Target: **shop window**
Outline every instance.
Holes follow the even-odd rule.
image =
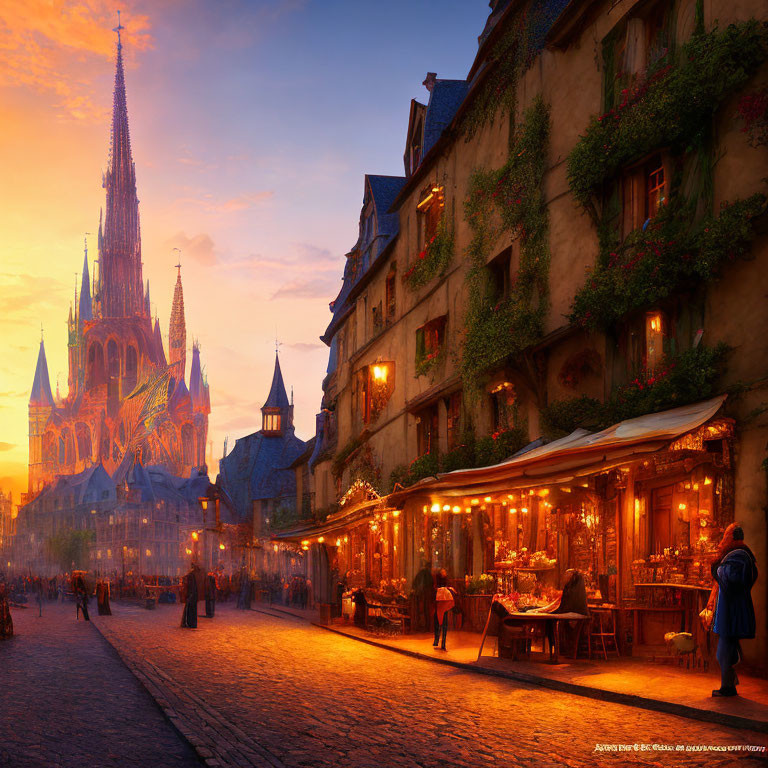
[[[493,291],[495,301],[500,301],[509,297],[511,284],[511,266],[512,246],[505,249],[492,260],[488,265]]]
[[[447,420],[446,424],[447,434],[447,449],[451,450],[460,444],[461,427],[462,392],[456,392],[449,396],[446,403],[447,413]]]
[[[436,236],[445,205],[444,187],[435,185],[426,190],[417,206],[419,227],[419,243],[422,248],[426,247]]]
[[[416,334],[416,362],[417,368],[426,361],[436,358],[443,349],[447,316],[444,315],[429,322],[417,329]]]
[[[416,416],[417,422],[417,435],[418,451],[419,455],[423,455],[438,451],[439,447],[439,417],[437,405],[435,405],[421,410]]]
[[[358,370],[358,389],[359,411],[365,424],[375,421],[383,411],[394,389],[394,374],[395,368],[393,362],[378,362]]]
[[[645,162],[631,168],[624,172],[621,181],[622,236],[626,237],[632,231],[646,226],[658,213],[667,200],[669,187],[669,168],[666,153],[658,153]]]
[[[388,274],[386,280],[385,294],[386,302],[386,321],[388,325],[394,321],[396,310],[396,272],[394,264],[393,266]]]
[[[491,425],[494,432],[504,431],[509,429],[514,426],[512,412],[515,400],[515,394],[513,385],[508,382],[502,382],[495,386],[490,392],[491,410]]]

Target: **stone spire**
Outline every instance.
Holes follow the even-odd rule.
[[[144,300],[144,305],[145,315],[151,319],[150,298],[150,289],[149,278],[146,281],[146,290]]]
[[[176,265],[178,270],[170,319],[169,334],[169,365],[178,364],[177,371],[174,375],[177,381],[184,380],[186,364],[186,332],[184,306],[183,291],[180,272],[181,267],[180,263]]]
[[[156,316],[154,326],[154,341],[159,359],[162,364],[166,366],[166,361],[162,338],[162,336],[158,318]]]
[[[136,187],[135,169],[131,152],[120,32],[123,28],[119,22],[115,30],[117,34],[117,57],[114,90],[110,153],[108,168],[104,177],[104,187],[106,191],[106,211],[100,259],[102,291],[101,300],[102,314],[106,317],[128,317],[143,313],[144,306],[138,202]]]
[[[54,400],[51,388],[43,338],[41,338],[34,379],[29,402],[29,406],[54,406]]]
[[[81,284],[81,288],[79,300],[79,310],[78,315],[80,324],[93,319],[88,260],[87,242],[86,241],[84,252],[84,261]]]

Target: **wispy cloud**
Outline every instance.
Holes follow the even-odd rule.
[[[197,206],[208,212],[227,213],[244,211],[255,207],[271,199],[274,195],[274,190],[265,190],[252,193],[246,193],[224,199],[217,199],[211,194],[207,194],[202,197],[185,197],[179,198],[174,202],[178,205],[186,205]]]
[[[287,282],[271,295],[271,300],[286,299],[326,299],[338,289],[338,282],[329,277],[321,278],[316,278],[310,279],[298,279]]]
[[[114,4],[109,0],[81,0],[77,3],[68,3],[63,0],[4,0],[0,5],[0,86],[21,86],[52,94],[68,116],[77,119],[86,119],[101,114],[102,110],[92,100],[94,70],[93,61],[111,58],[115,56],[115,37],[112,29],[116,22]],[[148,17],[141,14],[133,15],[129,10],[124,17],[126,21],[125,40],[131,55],[152,46]]]
[[[5,442],[0,442],[0,452],[3,452],[11,450],[17,447],[16,444]]]
[[[326,350],[326,346],[321,343],[314,343],[299,342],[295,343],[286,343],[284,346],[293,350],[304,353],[311,352],[315,352],[319,350]]]
[[[215,245],[209,234],[205,233],[200,233],[191,237],[182,232],[178,232],[166,241],[164,245],[168,251],[178,247],[181,251],[183,261],[188,257],[202,265],[207,266],[211,266],[216,263],[217,259]]]
[[[68,288],[64,283],[54,278],[39,275],[21,274],[7,274],[0,274],[0,278],[8,290],[3,301],[3,311],[0,317],[0,323],[14,322],[21,318],[37,314],[41,306],[56,306],[61,307]]]

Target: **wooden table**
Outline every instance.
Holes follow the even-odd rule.
[[[571,612],[567,613],[551,613],[534,611],[526,612],[512,612],[501,618],[501,622],[507,619],[513,619],[513,623],[523,626],[539,624],[543,622],[580,621],[579,634],[583,628],[584,622],[588,621],[589,617],[581,614]],[[550,648],[550,663],[557,663],[559,658],[559,627],[555,624],[554,638],[555,642],[554,653]],[[480,648],[478,654],[478,661],[481,655],[493,612],[489,611],[488,619],[482,636]],[[576,652],[578,649],[578,637],[576,643]]]
[[[636,590],[637,604],[635,608],[633,632],[633,642],[639,646],[644,638],[640,618],[640,613],[680,613],[680,632],[688,632],[696,635],[696,618],[702,607],[701,598],[710,593],[712,587],[661,582],[654,583],[638,583],[634,585]],[[679,605],[671,605],[671,601],[665,605],[653,604],[652,591],[665,591],[680,590],[681,598]],[[643,593],[647,594],[649,599],[647,604],[644,604],[641,597]]]

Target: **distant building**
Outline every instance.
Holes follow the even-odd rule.
[[[291,465],[304,451],[307,444],[295,435],[293,420],[293,405],[288,398],[280,367],[279,358],[276,354],[273,378],[269,394],[262,408],[262,429],[237,440],[234,449],[221,460],[219,482],[232,501],[241,519],[252,521],[254,534],[258,539],[271,526],[281,526],[294,520],[298,513],[296,501],[296,474]]]
[[[188,477],[192,471],[204,467],[210,404],[208,385],[201,369],[198,345],[194,345],[188,388],[185,382],[187,341],[180,267],[177,275],[169,333],[169,361],[165,356],[159,323],[151,318],[149,284],[144,287],[136,178],[130,143],[121,43],[118,37],[110,154],[103,184],[106,191],[106,214],[98,235],[98,258],[93,264],[92,281],[86,246],[81,285],[69,312],[69,363],[68,394],[61,402],[52,396],[44,344],[41,340],[29,406],[29,497],[34,496],[59,476],[77,474],[99,464],[112,475],[128,455],[138,457],[145,466],[160,465],[173,474]]]
[[[78,555],[78,565],[105,574],[179,575],[194,556],[203,562],[202,544],[191,545],[190,530],[203,531],[203,509],[198,499],[211,489],[205,462],[210,397],[197,343],[193,344],[188,386],[185,380],[187,339],[180,263],[177,274],[170,321],[168,360],[165,353],[158,319],[152,321],[149,286],[143,282],[138,199],[130,142],[121,42],[118,32],[110,153],[103,184],[106,191],[106,213],[99,225],[97,258],[90,269],[86,245],[81,285],[69,311],[69,372],[67,397],[61,399],[52,393],[44,344],[41,339],[29,404],[29,481],[6,562],[11,561],[11,570],[46,574],[69,568],[66,546]]]

